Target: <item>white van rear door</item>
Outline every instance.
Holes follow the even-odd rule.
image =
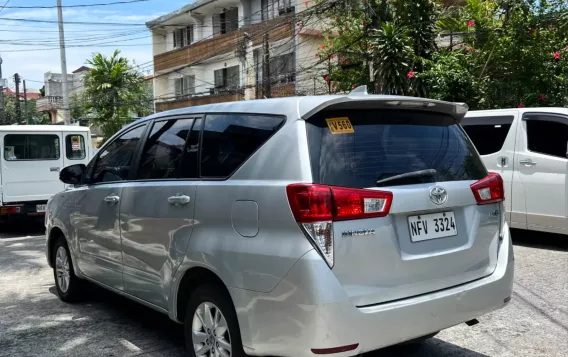
[[[62,136],[60,132],[6,132],[0,134],[3,144],[2,161],[2,183],[3,203],[38,201],[46,201],[54,194],[63,190],[65,185],[59,180],[59,172],[63,167]]]
[[[83,164],[87,165],[90,159],[89,149],[90,143],[89,132],[85,131],[79,131],[75,132],[71,131],[72,132],[63,132],[63,150],[62,154],[63,158],[63,167],[78,164]]]

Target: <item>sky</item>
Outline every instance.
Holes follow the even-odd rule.
[[[143,24],[148,21],[179,8],[194,0],[149,0],[143,2],[95,7],[64,8],[63,15],[64,22],[109,22],[121,24],[109,26],[90,24],[85,25],[65,24],[67,67],[68,74],[84,65],[86,60],[90,58],[92,53],[100,52],[109,56],[117,49],[121,50],[121,55],[136,63],[145,75],[152,73],[152,52],[150,32]],[[58,31],[58,23],[41,23],[9,21],[5,19],[20,19],[57,21],[57,10],[53,8],[42,9],[36,6],[56,6],[56,0],[8,0],[7,6],[0,13],[0,55],[3,59],[2,70],[3,78],[8,79],[8,87],[14,87],[13,74],[17,73],[25,80],[28,88],[38,89],[42,87],[45,72],[61,73]],[[126,0],[62,0],[62,6],[107,3]],[[9,6],[34,6],[30,9],[14,9]],[[0,0],[0,9],[5,4],[7,0]]]

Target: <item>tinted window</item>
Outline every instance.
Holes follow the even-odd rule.
[[[188,142],[186,146],[186,153],[183,159],[179,177],[182,178],[195,178],[199,177],[199,149],[200,135],[203,119],[196,119],[192,129],[189,135]]]
[[[165,179],[178,177],[178,169],[180,165],[187,139],[192,127],[194,119],[174,119],[172,120],[155,122],[149,135],[142,155],[138,172],[138,179]]]
[[[201,159],[201,175],[205,177],[215,177],[220,178],[229,176],[259,148],[263,145],[276,130],[280,127],[284,120],[282,117],[251,115],[233,114],[229,115],[208,115],[205,120]]]
[[[133,129],[123,134],[111,143],[102,151],[98,157],[94,171],[92,181],[93,183],[102,182],[123,181],[127,179],[137,145],[145,129],[145,125]]]
[[[329,111],[318,114],[316,118],[310,119],[307,124],[308,139],[314,183],[360,188],[409,184],[443,181],[478,180],[486,176],[487,172],[472,145],[461,128],[451,117],[438,114],[411,111],[377,110],[353,110],[349,111]],[[348,118],[352,129],[345,130],[332,134],[326,120],[331,118]],[[429,175],[396,180],[377,184],[377,180],[383,180],[400,174],[433,169]]]
[[[463,120],[462,125],[464,129],[477,149],[480,155],[487,155],[499,152],[502,148],[512,124],[514,120],[514,116],[502,116],[500,117],[469,117]]]
[[[13,161],[22,160],[56,160],[60,158],[60,146],[59,137],[56,135],[43,135],[11,134],[4,137],[4,156],[5,160]]]
[[[85,141],[83,136],[78,134],[74,134],[70,135],[67,135],[65,144],[66,148],[66,157],[71,160],[81,160],[85,158],[86,154]]]
[[[541,115],[539,116],[532,116],[531,118],[536,120],[527,120],[527,130],[528,148],[530,151],[558,157],[566,158],[568,149],[568,125],[555,121],[547,121],[547,116]]]

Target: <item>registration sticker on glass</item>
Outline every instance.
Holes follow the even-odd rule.
[[[326,119],[326,122],[332,134],[354,133],[354,130],[349,118],[345,117],[341,117],[339,118],[332,118]]]
[[[408,217],[409,230],[412,243],[413,242],[418,242],[433,239],[458,235],[454,212],[451,211],[413,216]]]

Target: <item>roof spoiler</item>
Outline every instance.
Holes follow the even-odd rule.
[[[308,119],[315,114],[325,109],[348,109],[350,105],[357,104],[358,107],[372,109],[393,109],[397,108],[401,109],[418,110],[441,113],[451,115],[458,123],[462,121],[468,110],[468,104],[443,101],[425,98],[384,95],[372,95],[368,94],[366,84],[356,88],[347,95],[334,98],[326,101],[306,112],[302,116],[303,119]]]

